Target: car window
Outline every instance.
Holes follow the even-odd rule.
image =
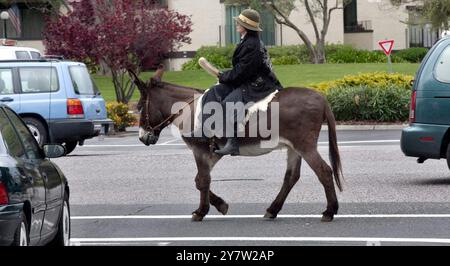
[[[12,69],[0,69],[0,95],[3,94],[12,94],[14,93],[13,84],[13,80]]]
[[[99,91],[98,90],[91,78],[86,67],[82,66],[70,66],[69,69],[70,74],[75,93],[85,95],[91,95],[95,94]]]
[[[19,72],[20,76],[22,93],[40,93],[45,92],[56,91],[59,89],[58,81],[57,72],[55,68],[45,67],[30,67],[28,68],[19,68]]]
[[[42,158],[41,154],[41,150],[33,135],[32,135],[23,121],[14,113],[9,109],[5,107],[5,111],[15,127],[19,135],[25,149],[25,151],[29,159],[38,159]]]
[[[10,121],[6,116],[2,108],[0,111],[0,129],[4,143],[5,143],[9,154],[14,157],[26,159],[26,155],[23,147],[21,142],[14,129]]]
[[[435,76],[437,80],[442,82],[449,83],[450,83],[450,46],[447,46],[442,53],[436,63],[435,70]]]
[[[16,54],[16,58],[22,60],[31,59],[31,57],[27,51],[16,51],[15,54]]]
[[[34,59],[40,59],[41,58],[41,54],[40,53],[31,51],[30,54],[31,54],[31,58]]]

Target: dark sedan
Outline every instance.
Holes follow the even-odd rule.
[[[41,149],[23,121],[11,109],[4,105],[0,105],[0,245],[17,245],[21,246],[54,244],[59,245],[69,245],[70,231],[69,188],[66,178],[59,168],[47,158],[56,158],[64,155],[66,149],[60,145],[46,145]]]

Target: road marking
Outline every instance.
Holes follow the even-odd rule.
[[[155,144],[158,145],[166,145],[176,141],[180,140],[182,139],[175,138],[174,139],[164,142],[160,144]],[[183,143],[176,143],[179,144],[185,144]]]
[[[339,242],[355,242],[378,243],[384,242],[397,243],[418,243],[441,244],[450,244],[450,239],[446,238],[393,238],[371,237],[142,237],[138,238],[71,238],[71,245],[79,245],[82,243],[113,243],[146,242],[187,242],[191,241],[195,242],[216,241],[237,241],[260,242]]]
[[[96,220],[119,219],[191,219],[192,215],[117,215],[115,216],[72,216],[70,220]],[[335,218],[402,218],[450,218],[450,214],[345,214],[341,215],[336,215]],[[251,218],[263,218],[263,215],[207,215],[204,219],[237,219],[242,218],[246,219]],[[321,218],[322,215],[311,214],[299,215],[283,214],[285,215],[278,215],[277,218]]]
[[[369,140],[367,141],[341,141],[337,143],[340,144],[361,144],[380,143],[398,143],[401,141],[399,140]],[[111,145],[105,144],[97,144],[99,145],[93,144],[87,144],[89,145],[84,145],[81,147],[146,147],[142,144],[115,144]],[[153,145],[156,146],[186,146],[186,144],[184,143],[171,143],[179,139],[173,139],[162,143]],[[318,144],[323,145],[328,144],[328,142],[318,142]]]

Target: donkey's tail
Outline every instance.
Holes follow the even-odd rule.
[[[329,142],[329,157],[332,167],[334,178],[337,186],[341,192],[343,191],[341,179],[342,177],[342,169],[340,157],[337,143],[336,128],[336,123],[335,118],[328,103],[326,101],[325,112],[325,118],[327,121],[328,126]]]

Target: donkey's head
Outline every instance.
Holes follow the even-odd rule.
[[[161,79],[164,72],[164,67],[160,65],[152,78],[150,78],[148,82],[144,82],[138,77],[134,71],[128,70],[141,95],[137,107],[140,113],[139,128],[139,140],[147,146],[154,144],[158,141],[161,130],[160,125],[164,118],[158,106],[160,105],[155,98],[155,94],[154,90],[158,87],[162,87]]]

